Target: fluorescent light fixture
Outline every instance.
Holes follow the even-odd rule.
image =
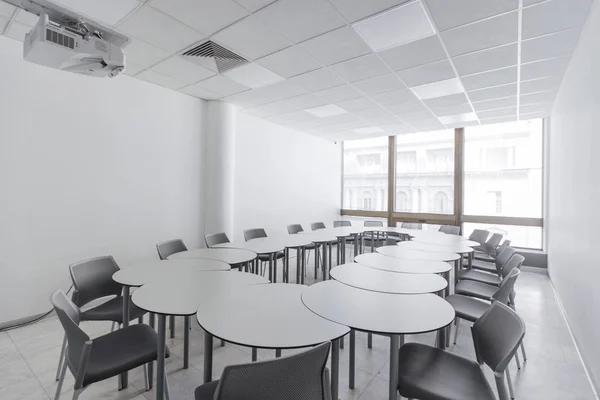
[[[223,74],[232,80],[247,87],[254,89],[286,80],[284,78],[257,64],[253,63],[250,63],[228,71]]]
[[[474,121],[478,120],[476,114],[472,112],[473,113],[468,113],[450,116],[448,116],[440,117],[439,119],[442,123],[446,125],[450,124],[466,122]]]
[[[305,111],[317,117],[324,118],[348,113],[347,111],[335,105],[328,105],[307,109]]]
[[[354,28],[370,46],[375,52],[388,48],[397,46],[415,41],[436,34],[435,30],[420,0],[403,5],[353,24]]]
[[[378,127],[368,127],[364,128],[360,128],[352,130],[356,133],[361,134],[372,134],[385,132],[384,130]]]
[[[421,100],[435,98],[464,92],[464,89],[458,77],[446,80],[440,81],[414,87],[411,88],[417,97],[419,97]]]

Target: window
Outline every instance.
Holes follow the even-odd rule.
[[[387,210],[388,196],[388,137],[348,141],[344,142],[343,159],[343,208],[352,210],[381,211]]]
[[[394,212],[429,213],[452,214],[454,207],[454,130],[442,130],[444,131],[429,132],[401,135],[397,136],[397,164],[396,179],[397,195],[403,193],[401,199],[397,197]]]
[[[464,163],[464,215],[496,215],[508,217],[521,217],[542,218],[542,155],[543,149],[542,132],[542,120],[522,121],[465,128]]]
[[[529,226],[509,225],[488,224],[480,223],[463,223],[463,229],[464,235],[468,236],[472,233],[474,229],[482,229],[490,231],[492,233],[501,233],[505,239],[511,240],[511,246],[518,247],[538,249],[542,249],[542,227]]]

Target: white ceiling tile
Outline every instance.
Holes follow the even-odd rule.
[[[522,35],[523,39],[527,39],[546,34],[572,28],[583,26],[589,14],[590,7],[594,0],[554,0],[544,2],[530,7],[524,8],[522,12]]]
[[[383,60],[393,69],[397,71],[441,60],[446,58],[446,54],[437,36],[433,36],[410,43],[385,50],[379,53]]]
[[[39,20],[39,16],[24,10],[19,10],[15,20],[16,21],[22,24],[32,27],[36,25]]]
[[[386,124],[399,123],[400,121],[392,114],[386,110],[380,107],[375,107],[377,108],[372,108],[361,110],[354,111],[353,113],[358,116],[376,124]]]
[[[195,86],[209,91],[215,93],[220,97],[224,97],[228,96],[245,91],[249,89],[249,87],[238,83],[230,79],[224,75],[216,75],[200,82],[196,83]]]
[[[84,15],[93,20],[109,25],[115,25],[132,11],[136,9],[141,4],[136,0],[105,0],[101,1],[93,0],[54,0],[54,2],[76,12]]]
[[[4,30],[10,19],[10,17],[5,17],[7,16],[0,15],[0,32],[4,32]]]
[[[580,29],[572,29],[523,41],[522,44],[522,49],[521,62],[526,63],[536,61],[543,59],[567,55],[572,53],[579,38],[580,33]]]
[[[517,106],[517,96],[499,99],[491,100],[480,102],[472,103],[473,107],[477,112],[504,108],[515,107]]]
[[[206,35],[210,35],[241,19],[249,14],[247,10],[232,0],[154,0],[149,4],[153,7],[156,8]]]
[[[238,105],[243,108],[248,108],[286,99],[301,95],[306,93],[306,90],[288,81],[284,81],[256,89],[243,92],[232,95],[225,98],[222,100]]]
[[[515,42],[518,40],[518,12],[515,11],[471,24],[455,28],[441,33],[442,38],[450,55],[455,56]]]
[[[365,97],[350,100],[343,102],[337,103],[338,106],[346,110],[351,112],[353,111],[376,107],[379,106],[375,102]]]
[[[313,120],[315,117],[308,113],[304,111],[300,110],[301,111],[295,111],[279,115],[269,117],[265,118],[265,119],[275,123],[296,123]]]
[[[563,77],[562,75],[559,75],[521,82],[520,91],[521,94],[525,94],[546,91],[557,91],[562,81]]]
[[[448,116],[453,115],[469,113],[473,111],[471,105],[467,103],[464,104],[460,104],[451,106],[437,107],[431,110],[435,113],[435,115],[438,117]]]
[[[278,114],[282,114],[290,112],[299,110],[299,107],[292,103],[288,101],[289,99],[263,105],[245,110],[245,112],[251,113],[253,115],[261,115],[260,119],[265,117]]]
[[[268,26],[254,14],[242,20],[219,32],[212,37],[213,40],[250,60],[254,60],[290,46],[292,43],[276,31]]]
[[[431,36],[435,34],[435,30],[421,2],[416,1],[407,3],[353,24],[353,27],[370,46],[375,51],[380,51],[384,49],[393,47],[412,42]]]
[[[442,31],[472,22],[517,9],[519,5],[519,0],[495,0],[491,1],[487,0],[425,0],[439,30]]]
[[[455,57],[452,59],[459,75],[468,75],[516,65],[517,63],[517,59],[518,47],[516,43],[464,55]]]
[[[0,16],[11,17],[12,17],[12,15],[16,9],[16,7],[7,3],[0,1]]]
[[[350,113],[346,113],[342,114],[323,118],[320,119],[324,122],[321,126],[331,126],[343,123],[350,122],[355,121],[353,122],[361,121],[361,119],[355,115]]]
[[[391,112],[395,114],[406,114],[415,112],[419,112],[428,111],[424,105],[421,101],[415,101],[411,102],[408,102],[390,105],[384,107]]]
[[[517,112],[517,107],[510,107],[506,108],[498,109],[486,111],[480,111],[477,113],[480,119],[486,119],[503,117],[510,116],[516,116]]]
[[[256,61],[259,64],[277,74],[285,78],[287,78],[314,70],[321,68],[321,64],[297,46],[293,46],[267,56]]]
[[[164,75],[148,69],[136,75],[136,78],[168,88],[173,89],[178,89],[185,85],[185,83],[179,80],[166,75]]]
[[[528,80],[550,76],[564,74],[570,61],[570,56],[564,56],[562,57],[552,58],[535,62],[524,64],[521,65],[521,80]]]
[[[332,5],[325,0],[304,0],[300,1],[292,0],[281,0],[261,10],[256,14],[269,25],[295,43],[298,43],[334,29],[345,25],[345,22]]]
[[[298,106],[299,109],[313,108],[319,106],[324,105],[325,101],[319,97],[311,93],[306,94],[294,97],[287,100]]]
[[[517,82],[517,67],[515,66],[471,75],[463,76],[462,75],[461,80],[466,90],[474,90],[494,86]]]
[[[425,132],[438,130],[445,129],[444,125],[440,123],[437,119],[428,119],[424,120],[414,121],[410,122],[410,124],[417,132]]]
[[[167,51],[142,41],[137,39],[132,39],[131,41],[124,49],[126,57],[126,63],[132,61],[140,65],[147,67],[151,66],[169,57],[171,53]]]
[[[359,134],[373,134],[386,132],[384,130],[378,127],[365,127],[363,128],[354,129],[354,133],[355,132]]]
[[[439,118],[440,122],[441,122],[446,125],[461,124],[466,122],[475,121],[477,120],[477,115],[473,112],[469,113],[455,115],[445,116]]]
[[[342,78],[349,82],[359,81],[386,74],[390,72],[388,68],[375,54],[369,54],[331,66],[330,70]]]
[[[31,27],[15,21],[10,26],[7,32],[5,32],[5,35],[11,38],[22,42],[24,39],[26,34],[30,32],[32,28]]]
[[[362,94],[355,89],[349,85],[344,85],[330,88],[316,92],[315,94],[320,97],[324,100],[330,103],[338,103],[343,101],[357,98],[362,97]]]
[[[479,126],[480,124],[478,120],[472,120],[474,121],[460,122],[453,123],[447,124],[444,126],[448,129],[463,128],[471,126]]]
[[[283,81],[285,79],[280,76],[255,63],[249,63],[225,72],[224,75],[236,82],[247,87],[254,88],[258,88],[270,85],[274,83]]]
[[[407,102],[412,102],[418,100],[412,92],[408,89],[402,89],[398,90],[377,94],[371,97],[381,105],[392,105]]]
[[[515,113],[514,115],[502,117],[485,119],[481,119],[480,121],[482,125],[486,125],[502,123],[517,121],[517,116]]]
[[[525,7],[547,0],[523,0],[523,7]]]
[[[368,95],[372,95],[406,88],[394,74],[385,75],[376,77],[361,81],[355,82],[352,84],[358,89]]]
[[[407,86],[411,87],[418,86],[438,81],[450,79],[456,77],[455,73],[452,66],[448,60],[442,60],[437,62],[431,63],[405,70],[396,72],[398,76]]]
[[[274,2],[276,0],[235,0],[237,3],[241,5],[248,10],[252,12],[255,12],[264,7]]]
[[[541,92],[528,94],[522,94],[520,97],[520,104],[521,106],[529,104],[553,102],[556,96],[556,92],[552,91],[545,92]]]
[[[154,72],[171,77],[187,85],[200,81],[214,75],[215,73],[198,65],[187,61],[178,56],[174,56],[157,64],[151,68]]]
[[[411,0],[371,0],[367,1],[363,0],[329,0],[336,8],[348,21],[353,22],[391,8],[401,4],[406,3]]]
[[[444,108],[463,104],[468,103],[468,99],[464,93],[459,93],[451,95],[433,98],[428,99],[423,102],[433,110],[441,108]]]
[[[540,113],[520,114],[519,116],[519,120],[523,121],[526,120],[539,119],[544,118],[550,116],[550,112],[540,112]]]
[[[217,94],[197,86],[198,85],[191,85],[180,89],[180,92],[196,97],[207,100],[215,100],[221,97]]]
[[[256,92],[260,89],[251,90],[239,93],[223,98],[222,100],[236,105],[243,109],[255,107],[260,105],[269,103],[269,101],[264,99],[264,96],[260,96],[260,92]]]
[[[124,73],[129,76],[133,76],[147,68],[144,66],[128,60],[126,63]]]
[[[470,100],[474,102],[490,100],[498,98],[508,97],[517,95],[517,83],[510,84],[504,85],[481,89],[473,91],[467,92]]]
[[[421,99],[427,99],[445,96],[464,92],[464,89],[459,79],[457,78],[450,79],[436,82],[414,87],[412,89],[417,96]]]
[[[343,80],[327,69],[318,69],[320,70],[313,71],[293,77],[289,80],[309,90],[314,91],[322,90],[346,84]]]
[[[519,109],[519,113],[521,114],[538,113],[546,113],[549,115],[552,109],[552,102],[547,102],[549,103],[541,103],[522,105]]]
[[[379,127],[383,129],[385,131],[391,134],[402,134],[411,133],[415,131],[408,125],[404,123],[400,122],[392,124],[379,125]]]
[[[329,105],[325,105],[317,107],[303,110],[317,117],[322,118],[334,116],[348,113],[347,111],[337,106],[332,104],[327,104]]]
[[[435,120],[436,118],[430,111],[425,109],[426,110],[416,111],[408,113],[397,114],[402,120],[409,124],[410,124],[415,121],[431,120]]]
[[[343,61],[370,53],[371,49],[357,33],[351,28],[346,26],[313,38],[301,43],[300,46],[307,52],[322,63],[326,65],[332,65]]]
[[[196,42],[200,41],[204,37],[200,32],[196,31],[161,12],[150,7],[143,7],[132,14],[119,25],[119,30],[127,34],[145,41],[170,52],[177,52]]]

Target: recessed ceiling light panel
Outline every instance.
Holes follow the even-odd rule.
[[[353,24],[354,28],[371,47],[374,51],[378,51],[388,48],[397,46],[415,41],[436,34],[435,30],[425,10],[421,1],[414,1],[403,5]]]
[[[307,109],[305,111],[315,116],[322,118],[345,114],[347,113],[347,111],[335,105],[326,105],[323,106]]]
[[[435,98],[465,92],[462,84],[458,78],[451,79],[435,82],[432,83],[414,87],[411,88],[413,91],[421,100]]]

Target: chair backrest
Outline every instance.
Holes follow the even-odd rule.
[[[497,271],[498,275],[501,275],[503,269],[505,265],[506,265],[516,252],[517,251],[513,248],[509,246],[508,246],[500,253],[499,253],[495,260],[495,264]]]
[[[323,229],[327,228],[323,222],[314,222],[316,223],[311,223],[311,230],[313,231]]]
[[[478,229],[474,229],[470,236],[469,235],[469,240],[472,240],[478,242],[483,247],[489,235],[489,231],[485,230]]]
[[[366,220],[368,221],[364,221],[364,226],[367,227],[382,227],[383,225],[383,221],[375,220]]]
[[[497,301],[507,305],[514,288],[515,283],[520,273],[519,268],[513,268],[501,282],[500,287],[492,297],[492,302]]]
[[[261,362],[228,366],[223,371],[214,398],[216,400],[282,400],[329,400],[331,395],[326,368],[326,364],[331,343],[327,342],[308,351],[287,357]]]
[[[338,227],[351,226],[351,222],[349,221],[342,220],[340,221],[334,221],[333,224],[334,227]]]
[[[209,248],[218,244],[225,243],[229,243],[230,241],[226,233],[222,232],[218,233],[210,234],[205,235],[205,242],[206,244]]]
[[[289,234],[297,234],[304,231],[304,230],[301,224],[291,224],[293,225],[288,225],[287,228]]]
[[[507,263],[502,267],[501,274],[502,278],[505,278],[511,271],[512,270],[516,268],[520,270],[522,265],[524,261],[524,256],[523,256],[519,254],[513,254],[513,255]]]
[[[170,255],[181,252],[187,251],[187,248],[181,239],[175,239],[159,243],[156,245],[159,257],[162,260],[166,260]]]
[[[498,247],[496,250],[495,255],[494,253],[493,257],[497,257],[503,250],[511,244],[511,241],[509,240],[504,240]]]
[[[80,317],[80,312],[76,305],[70,301],[62,290],[57,290],[51,296],[50,300],[65,332],[67,341],[66,356],[65,360],[69,368],[75,377],[75,389],[82,387],[83,377],[91,349],[91,342],[90,337],[79,327]]]
[[[503,237],[502,234],[497,233],[493,233],[485,243],[484,246],[484,250],[487,254],[491,256],[495,256],[496,254],[496,250],[501,241]]]
[[[440,225],[439,231],[447,234],[458,235],[459,235],[460,231],[460,227],[459,226],[447,225],[442,225],[441,227]]]
[[[109,296],[117,296],[121,295],[122,289],[121,285],[116,282],[112,279],[113,274],[120,270],[112,256],[103,256],[77,262],[69,266],[70,274],[73,282],[74,290],[72,299],[76,306],[81,307],[93,300]]]
[[[267,237],[266,231],[262,228],[256,228],[252,229],[244,230],[244,235],[245,241],[247,241],[258,238],[262,238]]]
[[[402,228],[409,229],[422,229],[422,223],[410,222],[403,222],[401,226]]]
[[[472,334],[478,362],[487,364],[495,373],[503,373],[507,366],[513,357],[524,337],[525,333],[525,324],[515,311],[500,302],[494,302],[487,312],[477,320],[472,327]]]

